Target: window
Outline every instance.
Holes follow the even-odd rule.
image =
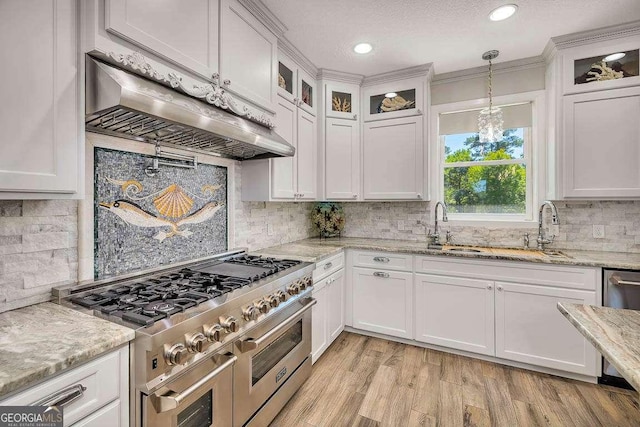
[[[477,127],[477,119],[480,108],[447,111],[447,106],[439,106],[438,121],[438,148],[439,200],[445,200],[451,220],[465,220],[527,221],[533,219],[534,181],[535,168],[532,159],[534,143],[533,114],[533,103],[528,101],[516,103],[499,105],[503,112],[505,132],[502,140],[488,143],[480,143]],[[458,104],[449,107],[465,107]]]

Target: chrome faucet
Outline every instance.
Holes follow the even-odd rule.
[[[543,216],[544,208],[548,205],[551,209],[552,218],[551,221],[553,225],[559,225],[557,209],[554,203],[550,201],[544,201],[540,207],[539,212],[538,225],[539,225],[538,229],[537,244],[537,250],[543,250],[545,244],[551,244],[556,236],[552,234],[547,238],[544,237],[543,226]]]
[[[434,216],[435,222],[434,233],[428,232],[428,237],[431,239],[431,243],[435,245],[440,245],[440,239],[438,217],[438,207],[440,206],[442,209],[442,222],[448,222],[447,211],[447,207],[445,203],[441,201],[438,201],[435,206],[434,211]],[[449,237],[450,239],[450,234]]]

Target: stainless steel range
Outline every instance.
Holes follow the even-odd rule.
[[[54,297],[60,303],[136,329],[136,337],[131,348],[132,425],[148,427],[178,426],[182,427],[267,425],[306,379],[311,371],[311,308],[316,302],[310,297],[314,264],[249,256],[243,251],[235,251],[162,270],[81,285],[54,288]]]

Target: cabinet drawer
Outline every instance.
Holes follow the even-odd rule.
[[[340,253],[336,255],[316,263],[316,267],[313,273],[313,277],[314,283],[325,278],[326,277],[344,267],[344,252],[340,252]]]
[[[374,252],[354,251],[352,254],[353,266],[359,267],[376,268],[381,268],[387,270],[410,271],[413,269],[413,256],[409,255],[378,252]]]
[[[94,413],[109,403],[119,398],[121,386],[120,382],[122,370],[126,370],[128,361],[128,347],[119,351],[112,352],[86,364],[80,366],[31,388],[8,399],[0,402],[1,406],[20,405],[28,405],[50,396],[52,397],[66,389],[79,385],[85,388],[80,398],[64,406],[64,422],[65,426],[73,424]]]
[[[71,427],[119,427],[123,426],[121,419],[121,401],[118,399],[78,422]]]
[[[588,290],[594,291],[598,289],[600,269],[591,267],[562,266],[546,264],[523,263],[508,261],[478,260],[462,259],[445,259],[445,257],[416,257],[416,273],[424,273],[449,276],[453,270],[458,277],[476,278],[537,285]]]

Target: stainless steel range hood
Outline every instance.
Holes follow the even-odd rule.
[[[296,149],[272,130],[183,94],[177,91],[102,62],[87,57],[86,94],[86,131],[99,133],[147,142],[240,160],[293,156]]]

